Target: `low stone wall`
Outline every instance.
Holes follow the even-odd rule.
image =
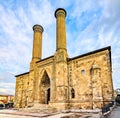
[[[65,113],[69,113],[68,112],[72,113],[72,115],[67,115],[60,118],[79,118],[82,117],[80,118],[85,117],[88,118],[86,117],[93,118],[101,118],[102,114],[102,110],[101,109],[89,110],[77,109],[79,110],[74,109],[76,110],[73,109],[71,110],[65,110],[61,112]]]

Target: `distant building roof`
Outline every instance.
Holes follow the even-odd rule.
[[[13,96],[14,98],[14,95],[4,95],[0,94],[0,96],[6,97],[9,96]]]

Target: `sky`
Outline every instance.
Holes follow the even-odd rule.
[[[66,20],[67,44],[67,49],[69,57],[73,57],[89,52],[109,46],[111,46],[112,57],[112,77],[113,81],[114,89],[120,88],[120,0],[61,0],[4,0],[0,0],[0,94],[7,94],[14,95],[15,91],[15,82],[16,80],[14,76],[29,71],[29,64],[31,60],[32,53],[33,39],[33,31],[32,27],[36,24],[42,25],[44,29],[43,35],[42,54],[42,58],[48,57],[54,54],[56,49],[56,20],[54,16],[54,13],[57,8],[64,8],[67,12]]]

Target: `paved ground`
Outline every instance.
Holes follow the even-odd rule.
[[[74,118],[99,118],[97,114],[93,113],[62,113],[58,112],[60,113],[55,113],[53,114],[41,112],[42,113],[32,113],[20,111],[14,110],[10,109],[12,110],[6,109],[2,109],[4,110],[0,110],[0,118],[67,118],[68,116],[72,116]]]
[[[37,113],[32,113],[24,112],[16,110],[8,109],[2,109],[4,110],[0,110],[0,118],[7,118],[8,115],[9,118],[33,118],[34,117],[39,118],[44,116],[48,116],[48,114],[42,113],[41,114]],[[13,117],[11,117],[11,116],[12,116]]]
[[[115,107],[117,108],[114,108],[112,112],[108,118],[120,118],[120,107]]]
[[[0,118],[39,118],[41,117],[36,117],[26,116],[16,115],[4,114],[0,114]]]
[[[47,114],[43,113],[28,113],[15,110],[9,110],[3,109],[5,110],[0,110],[0,118],[42,118],[40,117],[45,118],[60,118],[66,115],[68,116],[74,114],[72,113],[60,113],[54,114],[50,115],[52,114],[49,114],[45,113]]]
[[[0,110],[0,118],[60,118],[64,116],[69,116],[73,115],[72,116],[76,114],[70,113],[60,113],[54,114],[50,115],[52,114],[42,113],[28,113],[15,110],[9,110],[3,109],[5,110]],[[120,118],[120,107],[115,107],[117,108],[114,108],[112,112],[107,118]],[[94,117],[93,116],[93,114],[79,113],[79,117],[76,118],[89,118],[87,117],[91,118],[97,118],[99,117],[95,117],[95,114]]]

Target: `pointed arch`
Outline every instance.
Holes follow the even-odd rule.
[[[40,89],[40,93],[39,93],[41,98],[40,101],[42,104],[49,104],[50,98],[50,79],[46,71],[46,69],[43,73],[43,74],[40,81],[40,87],[39,85]]]
[[[97,62],[95,61],[94,61],[91,67],[91,69],[100,69],[100,68]]]
[[[48,68],[44,68],[40,71],[39,75],[40,73],[40,77],[42,77],[46,71],[47,75],[48,73],[49,78],[51,78],[51,70]]]
[[[39,84],[46,85],[50,85],[50,79],[46,71],[47,70],[45,70],[41,80],[41,83]]]
[[[96,61],[94,61],[91,67],[90,72],[91,77],[92,76],[96,75],[100,77],[101,77],[101,69],[99,65],[98,65]]]

